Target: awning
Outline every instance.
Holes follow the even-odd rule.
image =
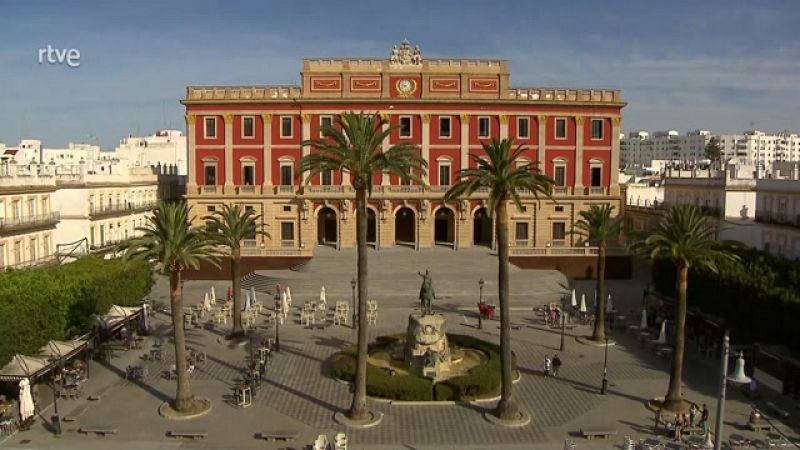
[[[121,327],[124,322],[137,316],[141,313],[143,307],[125,307],[116,305],[112,305],[108,313],[98,318],[103,322],[104,327],[109,331],[113,331]]]
[[[47,372],[50,368],[48,362],[45,358],[16,354],[8,364],[0,370],[0,381],[17,381],[28,378],[34,378]]]
[[[49,360],[62,360],[70,358],[85,348],[87,341],[83,340],[60,341],[50,340],[40,351],[40,355]]]

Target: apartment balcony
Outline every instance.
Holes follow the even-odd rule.
[[[0,218],[0,233],[16,232],[25,230],[50,227],[54,226],[60,221],[60,212],[52,212],[51,213],[29,216],[24,216],[16,218]]]
[[[157,202],[146,202],[141,204],[124,203],[108,205],[91,205],[90,207],[89,216],[94,219],[107,217],[111,217],[142,212],[154,209],[157,205]]]
[[[102,254],[107,253],[116,249],[125,239],[109,239],[99,243],[91,244],[89,247],[90,254]]]
[[[260,195],[262,192],[262,186],[248,185],[239,185],[235,186],[235,190],[236,194],[241,195]]]

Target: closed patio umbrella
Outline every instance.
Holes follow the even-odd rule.
[[[327,304],[325,287],[323,286],[322,285],[320,292],[319,300],[318,309],[323,310],[327,309]]]
[[[646,308],[643,308],[642,311],[640,326],[640,330],[644,330],[648,328],[647,311]]]
[[[216,302],[216,295],[214,286],[211,286],[210,293],[210,298],[213,304],[214,303]]]
[[[571,293],[571,306],[574,307],[572,308],[577,307],[577,302],[575,289],[573,289]]]
[[[287,286],[285,290],[287,302],[290,307],[292,304],[292,300],[291,291],[289,286]]]
[[[663,322],[662,320],[659,336],[657,340],[657,344],[661,344],[662,345],[666,344],[666,336],[665,332],[666,330],[666,320],[664,320]]]
[[[245,291],[245,302],[244,309],[245,311],[249,311],[250,310],[252,306],[252,302],[251,297],[249,292]]]
[[[582,313],[586,313],[587,311],[585,296],[585,294],[582,294],[581,297],[580,307],[579,311]]]
[[[284,316],[284,317],[288,315],[288,311],[289,305],[287,298],[286,290],[285,290],[281,292],[281,304]]]
[[[32,397],[30,387],[30,381],[26,378],[19,381],[19,398],[20,418],[23,422],[35,414],[35,406]]]
[[[606,312],[608,313],[610,313],[614,310],[613,305],[610,293],[607,298],[606,305]]]
[[[206,292],[204,295],[203,305],[203,309],[206,311],[210,311],[211,307],[211,300],[209,295],[210,294]]]
[[[257,298],[256,296],[256,292],[254,286],[251,286],[250,292],[251,296],[251,301],[254,302],[255,302]]]

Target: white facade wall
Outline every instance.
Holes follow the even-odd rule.
[[[705,159],[705,147],[711,136],[711,132],[704,130],[697,130],[689,132],[682,136],[675,130],[659,131],[651,134],[643,130],[631,133],[620,142],[620,164],[629,167],[650,167],[653,160],[662,160],[694,163]]]
[[[128,162],[131,167],[140,167],[162,165],[177,166],[179,176],[187,176],[187,139],[180,130],[162,130],[152,135],[141,137],[127,137],[121,140],[119,145],[114,152],[114,157]]]

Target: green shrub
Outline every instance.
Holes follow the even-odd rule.
[[[153,282],[152,270],[147,263],[125,263],[119,259],[106,260],[93,256],[86,256],[72,263],[38,269],[12,270],[0,274],[0,328],[3,332],[0,341],[0,366],[5,365],[15,353],[33,354],[50,340],[66,339],[77,336],[85,332],[92,314],[105,314],[113,303],[125,306],[135,305],[150,292]]]
[[[450,344],[464,348],[471,347],[484,353],[488,359],[485,363],[472,368],[468,374],[458,377],[453,377],[438,384],[448,386],[439,388],[436,393],[437,400],[461,400],[469,398],[476,398],[499,394],[501,380],[501,372],[500,349],[498,345],[484,341],[474,337],[465,335],[448,335]],[[512,363],[512,367],[516,367],[515,359]]]

